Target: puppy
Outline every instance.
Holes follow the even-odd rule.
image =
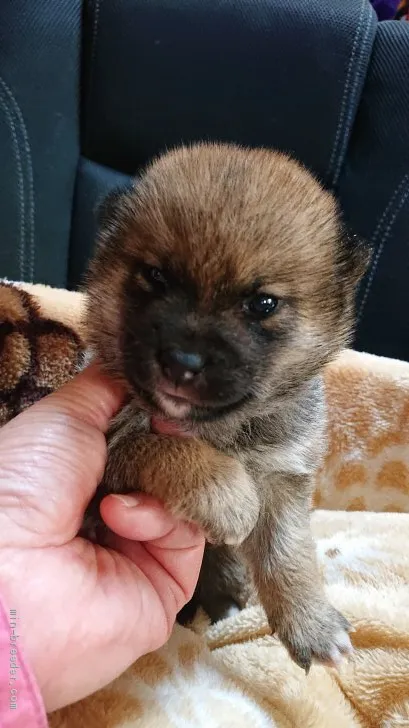
[[[112,194],[102,207],[98,249],[89,270],[87,324],[91,349],[111,374],[125,383],[129,394],[127,404],[111,426],[107,467],[99,494],[140,489],[161,499],[174,514],[201,525],[210,543],[194,600],[201,601],[214,620],[225,614],[231,601],[241,604],[248,567],[272,631],[278,635],[297,664],[308,670],[313,660],[334,666],[351,650],[347,620],[328,603],[320,581],[309,522],[314,476],[325,450],[325,410],[321,375],[324,366],[349,342],[353,320],[354,290],[367,265],[367,251],[345,236],[334,199],[300,165],[275,151],[242,149],[234,146],[203,144],[170,152],[153,163],[131,189]]]

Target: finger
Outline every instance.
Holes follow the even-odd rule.
[[[113,533],[109,539],[108,545],[128,558],[135,563],[152,585],[161,600],[171,628],[177,613],[191,598],[197,583],[203,556],[204,546],[204,539],[197,528],[183,522],[179,522],[172,529],[158,540],[141,542],[123,538]]]
[[[200,532],[196,526],[186,524],[186,529],[176,529],[178,522],[163,506],[160,502],[151,496],[141,493],[135,493],[126,495],[107,495],[101,503],[100,509],[103,519],[110,529],[118,535],[128,539],[142,541],[155,541],[160,542],[165,539],[167,547],[178,548],[185,548],[192,537],[196,541],[201,539]],[[180,547],[175,539],[183,538]]]
[[[106,460],[106,441],[103,433],[121,401],[121,388],[103,374],[97,365],[92,365],[59,390],[26,410],[1,429],[0,438],[0,538],[15,539],[19,537],[22,543],[38,544],[38,536],[42,545],[60,543],[73,537],[78,529],[85,509],[102,477]]]
[[[197,581],[204,550],[204,537],[196,525],[177,520],[165,510],[159,502],[147,495],[140,493],[124,496],[107,496],[101,504],[101,513],[106,523],[114,532],[110,538],[109,545],[124,554],[140,567],[160,595],[162,600],[166,600],[166,591],[171,589],[171,594],[179,609],[191,598]]]
[[[92,426],[102,432],[106,432],[110,421],[119,408],[123,395],[123,389],[121,385],[104,374],[97,363],[93,363],[58,390],[34,405],[29,411],[43,410],[49,408],[63,410],[67,414]]]

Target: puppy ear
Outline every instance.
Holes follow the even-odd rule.
[[[357,286],[367,271],[372,257],[372,250],[359,236],[349,233],[344,230],[344,241],[346,257],[346,274],[354,286]]]
[[[101,228],[105,227],[107,224],[111,224],[117,220],[121,206],[121,202],[129,190],[129,186],[123,186],[112,189],[103,199],[98,201],[95,210],[95,215],[98,227]]]

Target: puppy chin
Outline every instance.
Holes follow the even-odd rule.
[[[163,413],[168,417],[172,419],[182,420],[188,418],[192,409],[192,404],[186,400],[178,399],[162,392],[156,392],[155,398],[158,406]]]

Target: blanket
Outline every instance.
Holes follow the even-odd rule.
[[[347,350],[326,369],[325,383],[329,417],[329,450],[324,464],[317,477],[313,526],[320,566],[330,600],[347,616],[354,628],[353,639],[355,654],[338,672],[318,666],[312,668],[308,676],[292,662],[278,640],[269,633],[264,615],[258,604],[249,604],[245,610],[214,625],[200,612],[191,629],[176,626],[167,646],[137,661],[127,672],[99,693],[49,716],[51,728],[231,728],[397,728],[409,724],[409,364]],[[84,347],[81,324],[82,294],[36,286],[0,282],[0,423],[3,423],[73,375]]]

